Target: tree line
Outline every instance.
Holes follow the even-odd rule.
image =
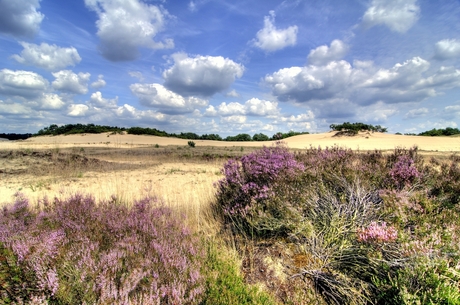
[[[37,133],[29,136],[58,135],[63,135],[89,133],[102,133],[107,132],[118,133],[125,132],[129,134],[140,135],[150,135],[164,137],[172,137],[191,140],[203,140],[226,141],[262,141],[281,140],[295,135],[308,134],[308,132],[300,132],[290,131],[286,133],[278,132],[270,137],[262,133],[257,133],[252,136],[246,133],[238,134],[234,136],[228,136],[224,138],[217,134],[207,134],[199,135],[193,132],[169,133],[165,131],[147,127],[132,127],[128,128],[120,127],[104,126],[92,124],[68,124],[60,126],[53,124],[40,130]]]
[[[224,138],[217,134],[207,134],[199,135],[193,132],[169,133],[165,131],[154,128],[132,127],[128,128],[115,126],[88,124],[68,124],[60,126],[56,124],[52,124],[39,130],[36,134],[27,133],[23,134],[11,133],[0,133],[0,138],[11,140],[23,140],[33,136],[81,134],[86,133],[94,134],[107,132],[116,133],[120,133],[125,132],[129,134],[140,135],[151,135],[163,137],[173,137],[192,140],[236,141],[265,141],[282,140],[286,138],[298,135],[309,134],[309,132],[300,132],[290,131],[286,133],[278,132],[271,136],[261,133],[257,133],[252,136],[246,133],[238,134],[234,136],[228,136]],[[377,125],[366,124],[358,122],[354,123],[346,122],[342,124],[331,124],[330,129],[334,131],[345,132],[356,134],[360,131],[383,132],[387,132],[387,128]],[[408,134],[408,135],[431,136],[450,136],[460,134],[460,129],[448,127],[444,129],[434,129],[422,132],[418,134]]]
[[[424,136],[449,136],[456,135],[460,134],[460,130],[458,128],[454,128],[448,127],[444,129],[434,129],[420,133],[419,135]]]

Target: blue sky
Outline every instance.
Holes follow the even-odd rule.
[[[415,133],[434,128],[457,127],[460,122],[460,2],[456,0],[320,0],[289,1],[197,0],[190,1],[152,0],[0,0],[0,132],[32,133],[51,124],[89,123],[125,127],[138,126],[155,128],[169,132],[217,133],[224,136],[242,133],[271,135],[277,132],[298,131],[325,132],[332,123],[357,122],[386,126],[390,132]]]

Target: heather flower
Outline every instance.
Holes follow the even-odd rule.
[[[44,210],[36,212],[30,211],[26,197],[18,195],[14,206],[6,208],[0,219],[0,241],[14,253],[20,266],[26,274],[33,274],[33,283],[23,285],[24,303],[45,303],[51,300],[71,304],[158,304],[162,303],[187,304],[196,304],[200,302],[204,287],[204,277],[201,272],[203,258],[205,254],[199,240],[183,223],[182,219],[173,214],[171,209],[165,207],[160,199],[154,197],[136,201],[130,209],[125,205],[108,202],[96,203],[93,197],[78,194],[64,200],[58,199],[47,203]]]
[[[411,157],[406,155],[402,155],[397,158],[397,160],[391,169],[389,173],[390,177],[393,182],[398,188],[402,188],[407,185],[410,185],[415,179],[420,177],[420,174],[415,165],[414,161]]]
[[[366,243],[379,243],[394,242],[397,238],[397,233],[396,229],[392,226],[387,226],[386,222],[378,223],[374,221],[370,223],[370,225],[362,229],[358,230],[358,241]]]
[[[291,187],[287,187],[292,182],[306,169],[302,162],[297,161],[295,155],[279,141],[275,146],[263,148],[242,157],[238,160],[232,159],[225,164],[222,171],[225,177],[216,184],[218,202],[225,216],[231,221],[243,222],[254,228],[266,230],[276,230],[287,225],[283,218],[293,213],[293,209],[285,208],[293,201],[298,200],[297,192],[293,192]],[[276,202],[281,192],[284,197],[285,205],[281,205]]]

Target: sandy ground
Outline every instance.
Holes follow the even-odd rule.
[[[414,146],[418,146],[419,150],[428,151],[451,152],[460,152],[460,137],[430,137],[398,135],[378,133],[361,133],[354,137],[345,136],[335,137],[336,132],[330,132],[328,133],[302,135],[289,138],[284,140],[290,148],[303,149],[311,146],[316,147],[320,146],[324,148],[334,146],[346,147],[356,150],[390,150],[396,147],[409,148]],[[170,138],[142,135],[134,135],[87,134],[83,135],[49,136],[31,138],[23,141],[0,141],[0,149],[4,149],[27,148],[32,149],[49,148],[88,147],[113,147],[124,148],[148,146],[159,144],[160,146],[177,145],[187,145],[188,140],[174,138]],[[206,141],[195,140],[196,145],[205,146],[228,147],[236,146],[240,147],[257,146],[268,146],[273,144],[273,142],[240,142]]]
[[[194,218],[196,222],[200,221],[200,209],[208,204],[213,197],[215,189],[212,185],[222,177],[220,170],[224,161],[216,160],[188,161],[170,156],[166,153],[158,155],[158,151],[175,151],[186,153],[200,151],[200,153],[221,151],[230,152],[250,151],[249,147],[260,146],[270,146],[274,142],[245,142],[195,141],[197,147],[193,149],[187,146],[188,140],[150,136],[100,134],[96,135],[49,136],[32,138],[22,141],[0,141],[0,205],[13,202],[15,193],[19,191],[26,194],[34,203],[45,196],[52,198],[66,196],[77,192],[91,194],[99,200],[108,200],[113,195],[123,200],[139,199],[147,195],[158,195],[164,198],[168,205],[179,208]],[[334,132],[327,133],[296,136],[284,140],[290,148],[301,149],[312,147],[326,147],[337,146],[363,150],[391,150],[397,147],[410,148],[415,145],[426,154],[451,154],[460,151],[460,137],[431,137],[409,136],[374,133],[365,133],[352,137],[336,137]]]

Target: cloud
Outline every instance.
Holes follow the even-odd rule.
[[[98,30],[97,34],[100,39],[100,44],[99,48],[103,56],[110,61],[130,61],[136,59],[139,54],[138,48],[143,47],[153,49],[166,49],[175,47],[172,39],[165,39],[161,43],[154,40],[158,33],[164,29],[166,19],[168,14],[163,8],[156,6],[147,4],[138,0],[85,0],[86,6],[98,14],[99,19],[96,23]]]
[[[37,10],[40,8],[40,0],[2,0],[0,3],[0,32],[18,37],[33,37],[39,30],[41,22],[45,16]]]
[[[195,12],[197,10],[196,5],[196,3],[194,1],[190,1],[188,7],[188,8],[191,12]]]
[[[138,71],[131,71],[127,73],[132,77],[137,78],[140,82],[141,80],[141,82],[145,80],[144,76],[143,76],[142,72]]]
[[[136,119],[136,121],[142,121],[150,123],[168,124],[171,120],[171,116],[162,113],[149,110],[139,110],[132,106],[127,104],[123,104],[125,105],[118,107],[115,111],[116,116],[120,119],[124,120],[125,119],[129,120]]]
[[[61,48],[55,45],[50,45],[46,43],[39,45],[23,42],[19,42],[24,48],[20,55],[15,54],[11,57],[20,63],[34,66],[52,71],[63,69],[69,66],[74,66],[82,60],[77,51],[74,47],[66,48]]]
[[[51,110],[58,110],[65,106],[65,104],[62,100],[62,99],[59,95],[52,93],[45,93],[39,100],[39,107],[40,109]]]
[[[82,117],[86,115],[89,109],[90,108],[86,105],[82,104],[70,104],[68,110],[67,114],[68,116],[77,117]]]
[[[317,48],[313,50],[311,50],[308,56],[308,63],[314,65],[323,65],[327,64],[332,61],[340,60],[348,51],[348,46],[339,40],[333,40],[330,47],[324,45]]]
[[[413,118],[422,117],[429,113],[429,111],[427,108],[423,107],[424,108],[412,109],[406,113],[405,118],[411,119]]]
[[[236,102],[226,103],[224,102],[217,106],[217,109],[211,105],[207,108],[205,112],[205,116],[233,116],[237,115],[262,116],[273,116],[278,115],[280,111],[277,102],[272,102],[256,98],[252,98],[243,104]]]
[[[378,25],[384,25],[394,32],[404,33],[412,27],[417,21],[420,14],[420,8],[417,4],[417,0],[373,0],[362,18],[362,24],[366,29]]]
[[[32,112],[32,110],[24,105],[19,103],[10,103],[0,100],[0,115],[26,115]]]
[[[236,102],[228,103],[228,104],[224,102],[218,106],[217,113],[218,115],[227,116],[240,115],[244,115],[246,111],[245,106],[241,104]]]
[[[106,83],[104,79],[102,78],[105,76],[101,75],[98,75],[98,80],[92,83],[91,82],[91,87],[95,89],[98,89],[106,86]]]
[[[240,115],[231,115],[233,116],[223,117],[221,118],[221,122],[227,124],[237,124],[239,125],[245,123],[247,119],[246,116]]]
[[[298,67],[284,68],[270,75],[267,75],[264,80],[271,88],[274,95],[281,101],[288,101],[305,102],[316,99],[326,99],[331,98],[346,90],[350,82],[353,71],[352,67],[347,61],[333,61],[324,66],[317,66],[311,65],[304,67]]]
[[[143,84],[137,83],[131,85],[130,88],[132,92],[139,100],[143,105],[156,108],[163,112],[168,114],[189,113],[193,112],[196,108],[205,107],[208,105],[208,101],[195,97],[184,97],[171,91],[159,84]]]
[[[460,41],[456,39],[445,39],[436,43],[435,48],[435,58],[442,60],[445,60],[460,57]]]
[[[102,93],[98,91],[94,93],[93,92],[90,98],[89,105],[93,107],[104,108],[116,108],[117,106],[118,101],[118,97],[117,97],[113,99],[107,99],[102,97]]]
[[[15,96],[18,96],[26,98],[35,98],[40,96],[47,89],[49,84],[47,80],[40,75],[33,72],[20,70],[14,71],[7,69],[2,69],[0,72],[0,94]]]
[[[391,69],[379,69],[379,71],[366,80],[363,84],[364,87],[371,87],[375,88],[392,87],[406,88],[414,84],[418,81],[422,79],[422,73],[429,69],[430,63],[427,61],[419,57],[415,57],[409,60],[408,60],[403,63],[398,63],[394,65]]]
[[[10,105],[16,109],[21,109],[50,110],[58,110],[64,107],[65,103],[59,95],[49,92],[49,82],[40,75],[29,71],[14,71],[6,69],[0,70],[0,94],[10,97]]]
[[[224,95],[226,96],[229,97],[237,97],[241,96],[235,91],[237,90],[232,90],[228,92]]]
[[[302,123],[312,121],[315,117],[314,113],[311,111],[307,111],[307,113],[303,113],[298,115],[293,115],[279,118],[283,122]]]
[[[253,45],[267,52],[271,52],[279,50],[289,46],[296,46],[297,38],[298,26],[291,26],[285,29],[277,29],[274,24],[275,18],[275,12],[270,10],[270,16],[265,16],[264,21],[264,28],[258,31],[256,35],[256,39],[252,41]]]
[[[51,83],[54,89],[65,92],[75,94],[86,94],[88,91],[88,82],[90,78],[90,73],[81,73],[76,74],[69,70],[64,70],[57,72],[51,74],[57,79]]]
[[[449,105],[451,106],[446,106],[444,110],[447,112],[455,112],[460,113],[460,105]]]
[[[244,106],[245,106],[246,114],[248,115],[261,116],[276,115],[279,113],[278,104],[277,102],[272,102],[264,100],[261,100],[257,98],[252,98],[246,102]]]
[[[207,97],[211,96],[218,92],[226,90],[234,82],[236,78],[240,78],[243,74],[244,70],[243,66],[227,58],[210,56],[203,56],[189,57],[185,54],[181,53],[177,53],[173,55],[174,65],[163,73],[165,81],[164,85],[170,90],[184,96],[189,96],[193,95]]]
[[[371,105],[362,107],[358,107],[355,113],[355,117],[365,122],[370,122],[374,124],[382,124],[388,121],[390,118],[398,113],[398,109],[396,105],[389,105],[380,101]]]
[[[430,63],[419,57],[415,57],[402,63],[398,63],[389,69],[375,67],[371,62],[355,62],[354,66],[343,60],[330,62],[323,66],[310,65],[303,67],[294,67],[281,69],[269,75],[265,75],[264,81],[271,89],[272,93],[280,101],[290,101],[296,103],[309,103],[317,106],[321,103],[336,100],[349,101],[351,105],[368,105],[383,102],[387,104],[392,104],[408,102],[419,102],[427,98],[441,94],[445,90],[460,87],[460,70],[453,67],[441,67],[436,72],[426,75],[429,71]]]
[[[444,111],[444,115],[443,115],[445,118],[454,119],[458,120],[460,117],[460,104],[456,105],[450,105],[445,107],[443,113]]]

